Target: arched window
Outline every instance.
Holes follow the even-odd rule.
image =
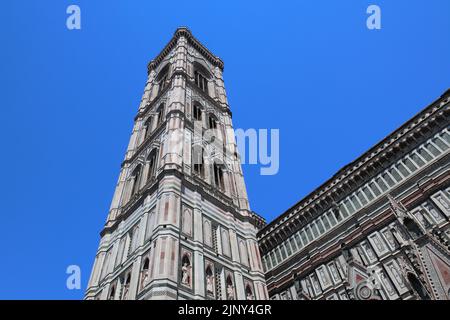
[[[198,88],[204,92],[208,93],[208,79],[212,77],[211,76],[207,69],[201,64],[197,62],[194,62],[194,81]]]
[[[152,127],[152,121],[153,117],[151,116],[149,116],[145,122],[144,124],[145,132],[144,136],[144,140],[150,135]]]
[[[163,122],[164,114],[164,104],[161,104],[158,109],[157,112],[157,124],[159,125]]]
[[[214,176],[214,183],[216,187],[222,190],[225,190],[224,185],[223,170],[222,166],[216,163],[215,162],[213,166]]]
[[[192,154],[193,154],[192,160],[193,166],[194,174],[204,177],[204,151],[202,147],[200,146],[194,146]]]
[[[140,183],[141,169],[141,165],[138,165],[134,170],[132,174],[132,195],[136,194],[139,191],[140,187]]]
[[[202,111],[200,105],[197,103],[194,104],[193,112],[193,116],[196,121],[201,121],[202,119]]]
[[[156,160],[157,152],[155,148],[154,150],[152,150],[147,158],[147,164],[148,168],[147,175],[147,182],[151,180],[150,179],[154,177],[156,173]]]
[[[208,125],[209,129],[217,129],[217,119],[214,115],[210,114],[208,118]]]
[[[166,86],[167,86],[168,81],[169,68],[169,64],[168,64],[162,68],[157,77],[157,81],[159,85],[158,93],[159,95]]]

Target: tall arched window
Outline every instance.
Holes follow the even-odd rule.
[[[169,64],[168,64],[162,68],[157,77],[157,81],[159,85],[158,93],[159,95],[166,86],[167,86],[168,81],[169,68]]]
[[[223,170],[222,166],[216,163],[215,162],[213,166],[214,176],[214,183],[216,187],[222,190],[225,190],[224,185]]]
[[[150,179],[154,177],[156,173],[156,160],[157,152],[155,148],[154,150],[152,150],[147,158],[147,164],[148,168],[147,175],[147,182],[151,180]]]
[[[195,146],[194,145],[192,155],[193,153],[192,160],[194,174],[204,177],[204,151],[202,147],[200,146]]]
[[[202,111],[200,106],[197,102],[196,104],[195,102],[193,110],[193,114],[194,120],[199,121],[203,120],[202,119]]]
[[[149,116],[145,122],[144,124],[145,132],[144,136],[144,140],[150,135],[152,127],[152,118],[154,117],[150,116]]]
[[[194,69],[194,81],[197,86],[198,87],[203,91],[207,93],[208,93],[208,81],[211,77],[211,75],[207,68],[200,63],[196,62],[195,61],[193,65]]]
[[[136,194],[139,190],[140,186],[141,166],[142,165],[138,165],[134,170],[132,174],[132,191],[131,195],[132,195]]]
[[[209,129],[217,129],[217,119],[214,115],[210,114],[208,118],[208,125]]]
[[[164,104],[161,104],[158,109],[157,112],[157,124],[159,125],[163,122],[164,114]]]

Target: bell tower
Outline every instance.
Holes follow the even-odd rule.
[[[198,41],[187,28],[177,28],[173,37],[157,57],[148,64],[148,78],[118,180],[106,223],[101,233],[101,238],[85,298],[90,299],[268,299],[256,234],[266,221],[250,210],[223,79],[223,62]]]

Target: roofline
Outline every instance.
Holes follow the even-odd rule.
[[[215,66],[219,67],[223,72],[224,66],[224,62],[217,56],[216,56],[209,50],[199,41],[193,36],[191,31],[186,27],[178,27],[170,41],[168,43],[156,57],[148,63],[148,73],[156,68],[175,46],[177,42],[180,37],[185,37],[189,43],[202,53],[207,60]]]
[[[362,162],[361,167],[366,161],[363,159],[369,157],[373,153],[379,154],[383,150],[376,150],[394,138],[398,134],[414,122],[435,105],[446,97],[450,95],[450,87],[441,96],[419,112],[401,126],[392,132],[382,140],[356,159],[343,167],[334,174],[331,178],[327,180],[307,195],[286,210],[258,232],[258,236],[265,232],[271,228],[276,226],[279,222],[294,210],[300,205],[329,185],[335,180],[342,176],[346,173],[350,174],[357,170],[348,169],[354,166],[359,162]]]

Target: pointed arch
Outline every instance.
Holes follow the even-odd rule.
[[[148,155],[146,159],[146,175],[147,173],[146,179],[146,183],[148,183],[152,178],[156,177],[157,169],[157,160],[158,152],[157,148],[153,148]]]
[[[193,106],[193,117],[194,121],[202,121],[203,107],[201,103],[197,101],[194,101]]]
[[[219,189],[225,191],[224,174],[224,165],[219,163],[215,161],[213,164],[213,178],[214,186]]]
[[[194,72],[194,82],[198,88],[202,91],[206,93],[208,93],[208,82],[210,78],[211,80],[211,74],[206,67],[202,64],[196,61],[195,60],[193,64]]]
[[[165,87],[167,86],[168,82],[169,73],[170,69],[170,64],[168,63],[163,67],[162,67],[158,74],[156,78],[157,83],[158,81],[159,86],[158,90],[158,94],[160,94]]]
[[[150,135],[152,131],[153,120],[153,116],[151,115],[145,120],[144,125],[144,136],[143,141],[145,141]]]
[[[219,121],[216,115],[212,113],[209,113],[208,116],[208,128],[211,129],[217,129],[217,125]]]
[[[142,172],[142,165],[140,164],[138,164],[133,171],[131,175],[131,196],[135,195],[139,190],[140,188],[141,176]]]
[[[164,111],[165,107],[164,103],[161,103],[157,109],[156,111],[157,113],[157,123],[158,127],[162,122],[163,124],[164,118]]]
[[[205,153],[204,148],[200,145],[195,145],[193,146],[192,155],[192,163],[193,173],[203,178],[205,177]]]

